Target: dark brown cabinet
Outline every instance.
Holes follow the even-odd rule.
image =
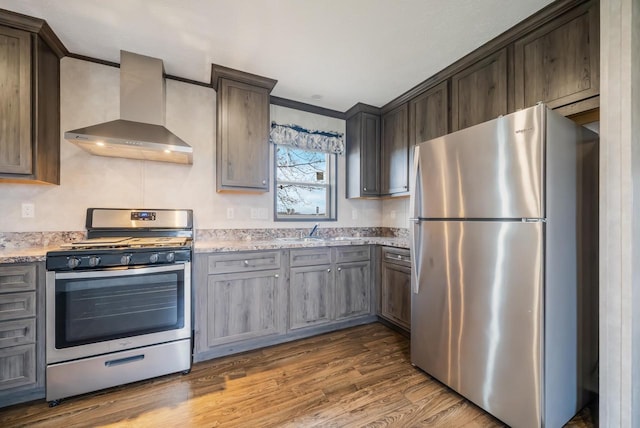
[[[405,103],[386,113],[382,117],[381,172],[381,195],[387,195],[406,194],[409,190],[409,146],[408,123],[408,104]]]
[[[380,195],[380,116],[377,108],[362,104],[358,104],[347,112],[346,129],[346,198],[373,197]]]
[[[448,121],[448,82],[444,81],[412,99],[409,103],[409,143],[410,147],[422,142],[447,134],[449,132]]]
[[[60,95],[59,91],[60,69],[59,60],[63,53],[58,45],[59,41],[42,20],[33,19],[6,11],[0,11],[0,116],[2,123],[0,127],[0,182],[31,182],[59,184],[60,149],[59,114]]]
[[[275,80],[249,74],[214,64],[212,68],[212,82],[217,93],[216,150],[216,191],[244,191],[265,192],[269,190],[269,132],[270,128],[269,111],[269,95],[275,84]]]
[[[463,129],[495,118],[508,112],[508,101],[507,86],[508,76],[507,49],[505,48],[481,60],[453,76],[451,80],[452,90],[452,131]]]
[[[515,107],[519,109],[531,106],[541,101],[554,108],[586,100],[599,95],[599,15],[597,2],[591,1],[576,8],[532,32],[514,43],[515,62],[514,72],[515,92]]]
[[[382,259],[380,289],[380,316],[392,323],[406,330],[410,330],[411,316],[411,277],[410,256],[408,250],[388,247],[382,247]]]

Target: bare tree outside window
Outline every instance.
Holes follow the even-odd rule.
[[[320,152],[316,152],[287,146],[276,146],[276,219],[332,219],[332,192],[333,188],[332,177],[332,167],[335,163],[335,155]]]

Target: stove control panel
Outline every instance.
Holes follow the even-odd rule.
[[[152,250],[148,249],[129,249],[121,251],[105,250],[56,251],[47,253],[46,264],[47,270],[60,271],[95,269],[101,269],[117,267],[131,267],[186,262],[191,260],[191,249],[162,249],[156,248]]]

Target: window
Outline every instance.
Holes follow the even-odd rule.
[[[291,146],[281,145],[275,145],[275,220],[336,220],[336,181],[335,177],[336,165],[336,154],[307,150]]]

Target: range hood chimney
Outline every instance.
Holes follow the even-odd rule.
[[[165,90],[164,69],[162,60],[121,50],[120,79],[120,119],[70,131],[64,133],[64,138],[94,155],[137,159],[188,164],[192,164],[192,147],[165,128]]]

